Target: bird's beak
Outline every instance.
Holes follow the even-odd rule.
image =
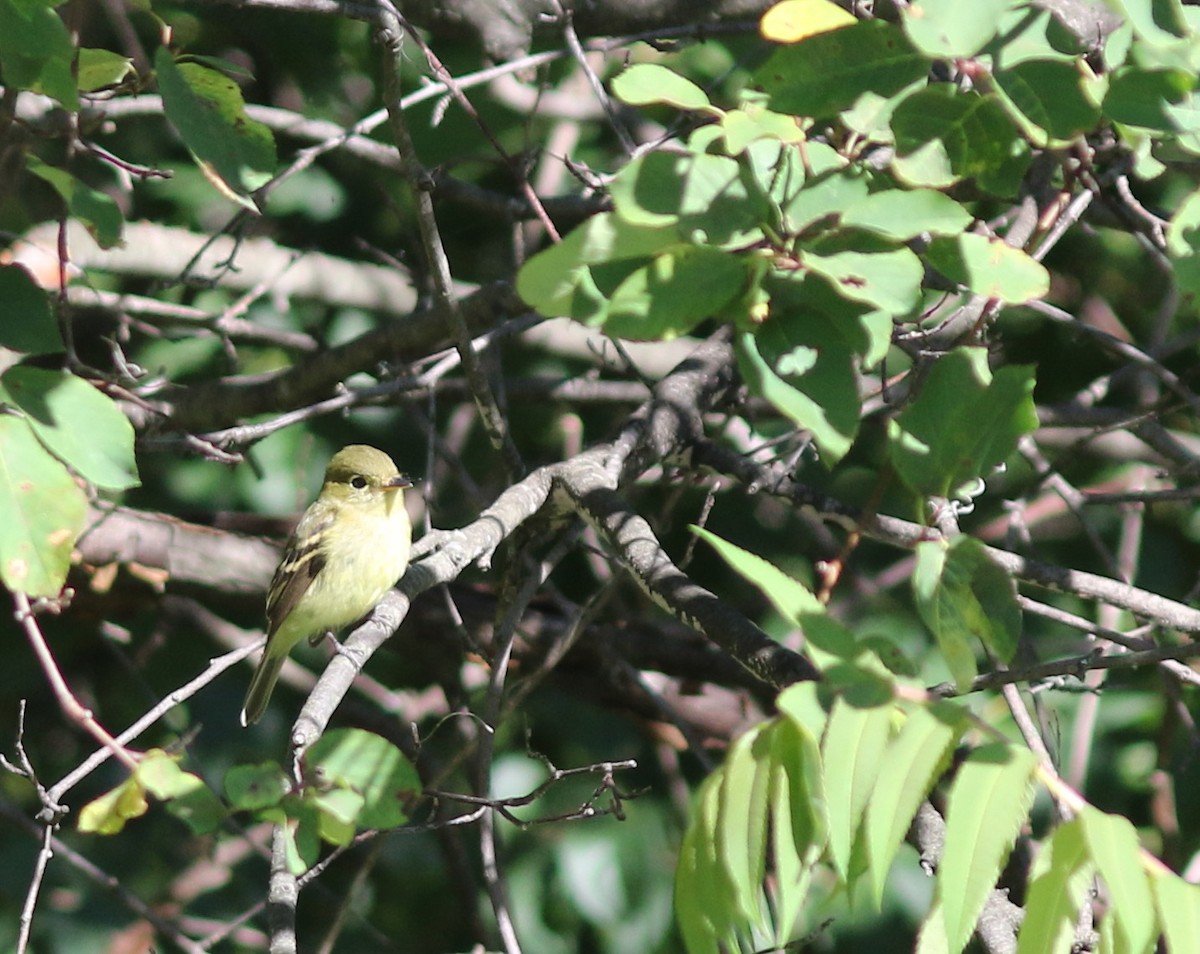
[[[413,486],[413,480],[403,473],[398,475],[384,482],[381,486],[385,489],[401,489]]]

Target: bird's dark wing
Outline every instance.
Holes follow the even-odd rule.
[[[288,617],[325,565],[323,537],[333,520],[333,513],[323,514],[319,517],[306,513],[288,541],[283,558],[273,578],[268,595],[266,611],[268,637],[274,634]]]

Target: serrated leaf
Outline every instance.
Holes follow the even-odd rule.
[[[826,842],[825,799],[822,785],[819,750],[815,739],[807,729],[793,718],[778,719],[770,726],[768,740],[771,764],[770,795],[772,854],[775,863],[776,941],[781,944],[790,938],[796,922],[802,910],[813,866],[819,858]]]
[[[887,189],[870,195],[846,208],[841,217],[841,226],[859,228],[875,232],[897,241],[907,241],[921,235],[957,235],[970,226],[974,218],[959,203],[942,193],[928,189]]]
[[[134,431],[129,421],[113,401],[86,381],[72,374],[18,365],[11,368],[0,377],[0,399],[23,411],[35,434],[55,455],[92,484],[104,489],[122,490],[139,485],[134,454]]]
[[[765,723],[743,734],[731,746],[721,771],[717,841],[717,854],[729,877],[733,892],[732,901],[747,922],[765,928],[766,921],[762,903],[762,882],[765,872],[768,800],[770,788],[770,762],[762,745]]]
[[[800,617],[811,614],[824,614],[824,608],[808,588],[763,558],[719,537],[706,529],[690,525],[691,532],[712,546],[726,563],[746,579],[756,584],[784,617],[794,626],[800,627]]]
[[[915,954],[949,954],[949,946],[945,926],[944,916],[940,902],[935,898],[921,925],[915,948]]]
[[[988,367],[986,348],[958,348],[935,363],[915,400],[889,426],[889,454],[898,474],[912,490],[923,496],[956,497],[963,495],[977,479],[984,479],[1015,450],[1019,438],[1037,428],[1038,422],[1033,402],[1034,370],[1027,366],[1006,366],[993,374]]]
[[[953,703],[938,703],[932,706],[915,708],[908,716],[898,735],[891,743],[882,757],[877,780],[865,816],[865,837],[870,864],[869,870],[876,905],[880,904],[889,869],[903,839],[922,801],[926,798],[948,761],[955,745],[965,728],[967,714]]]
[[[931,62],[913,46],[898,28],[881,20],[869,20],[841,29],[816,35],[776,50],[755,75],[756,80],[770,96],[771,107],[777,111],[815,118],[831,116],[853,105],[861,94],[870,92],[887,97],[926,75]]]
[[[1018,937],[1017,954],[1069,954],[1073,948],[1080,909],[1090,885],[1093,870],[1079,821],[1074,819],[1058,826],[1041,847],[1031,872],[1024,917]]]
[[[1008,245],[1003,240],[968,233],[952,237],[938,238],[931,242],[927,254],[930,264],[948,278],[979,295],[1012,304],[1021,304],[1044,296],[1049,290],[1050,278],[1047,269],[1024,252]]]
[[[715,773],[708,777],[700,787],[691,822],[685,834],[676,871],[674,896],[676,919],[689,954],[715,954],[718,950],[718,941],[724,938],[737,916],[735,908],[730,904],[731,892],[727,873],[717,857],[716,848],[719,812],[720,774]]]
[[[852,876],[851,857],[856,835],[879,772],[882,755],[890,737],[892,712],[891,706],[857,708],[838,698],[831,711],[822,745],[822,758],[829,829],[829,849],[835,866],[844,881],[849,882]]]
[[[961,766],[949,793],[944,851],[937,874],[937,895],[942,908],[949,954],[958,954],[969,940],[989,892],[994,887],[1020,828],[1026,819],[1033,799],[1032,776],[1037,764],[1037,758],[1026,749],[999,743],[981,746],[970,754]]]
[[[117,203],[109,196],[90,187],[64,169],[47,164],[31,154],[27,159],[27,169],[51,185],[64,201],[68,214],[82,223],[101,248],[113,248],[121,243],[124,219]]]
[[[246,115],[244,100],[236,82],[221,73],[197,63],[177,63],[166,47],[159,47],[155,56],[155,69],[166,115],[201,168],[208,171],[228,188],[227,196],[252,211],[257,208],[247,195],[268,182],[274,172],[276,159],[274,138],[269,128]]]
[[[23,266],[0,264],[0,306],[6,319],[0,323],[0,344],[13,350],[33,354],[42,354],[63,350],[63,342],[51,310],[48,296]]]
[[[1159,920],[1166,940],[1167,954],[1200,954],[1200,888],[1169,872],[1154,871],[1151,878]]]
[[[1116,938],[1125,950],[1138,954],[1149,949],[1156,935],[1153,893],[1141,860],[1139,840],[1133,825],[1124,817],[1107,814],[1086,805],[1080,812],[1079,817],[1091,856],[1108,889],[1111,901],[1106,920],[1112,920]]]
[[[767,10],[760,19],[760,32],[765,39],[780,43],[794,43],[815,35],[854,25],[857,21],[855,17],[829,0],[782,0]]]
[[[902,20],[906,34],[916,47],[933,59],[969,58],[975,55],[993,38],[1003,15],[1010,5],[1010,0],[974,0],[969,5],[952,0],[921,0],[908,5]]]
[[[776,707],[780,714],[792,720],[799,729],[813,739],[820,738],[824,733],[827,722],[828,714],[821,701],[818,685],[812,681],[790,685],[776,697]],[[813,752],[816,757],[814,764],[820,766],[819,752]]]
[[[379,829],[395,827],[407,820],[408,814],[404,804],[422,788],[415,768],[397,747],[380,736],[360,729],[340,729],[325,733],[306,753],[306,763],[319,771],[323,778],[362,796],[362,807],[357,819],[360,827]]]
[[[10,414],[0,414],[0,578],[10,591],[23,592],[32,597],[53,597],[58,595],[65,581],[73,548],[83,527],[87,506],[86,497],[62,463],[48,453],[34,435],[25,418]]]
[[[711,103],[707,95],[700,87],[673,70],[658,64],[636,64],[612,79],[611,85],[613,94],[622,101],[632,106],[644,106],[654,104],[663,104],[686,110],[712,110]]]

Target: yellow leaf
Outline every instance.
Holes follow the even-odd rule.
[[[794,43],[818,34],[839,29],[856,23],[856,18],[829,0],[783,0],[765,12],[760,22],[760,31],[764,38],[781,43]]]
[[[123,828],[127,820],[144,814],[148,806],[143,788],[133,776],[120,785],[90,802],[81,810],[78,825],[80,831],[109,835],[119,833]]]

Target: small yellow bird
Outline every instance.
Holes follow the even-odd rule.
[[[387,454],[369,445],[349,445],[333,456],[327,468],[320,494],[305,512],[287,544],[269,590],[266,607],[267,644],[248,689],[241,714],[242,726],[256,722],[265,710],[282,665],[292,648],[304,637],[315,645],[327,630],[335,632],[367,615],[404,573],[410,553],[411,527],[403,499],[403,489],[413,485]]]

